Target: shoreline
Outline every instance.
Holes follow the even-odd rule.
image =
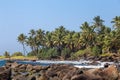
[[[19,64],[15,62],[13,63],[7,63],[4,67],[0,67],[1,71],[0,76],[0,80],[14,80],[12,79],[17,80],[119,80],[120,78],[120,72],[115,65],[111,65],[105,66],[102,68],[78,68],[72,65],[64,64],[54,64],[47,66],[34,65],[34,66],[30,64]]]

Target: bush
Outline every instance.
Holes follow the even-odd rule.
[[[13,56],[22,56],[24,55],[20,52],[16,52],[11,55]]]
[[[77,51],[77,52],[71,54],[71,59],[79,59],[80,57],[84,57],[84,58],[88,56],[86,55],[91,55],[92,53],[90,48],[85,48],[87,49]]]
[[[57,57],[58,53],[57,55],[57,50],[54,48],[44,48],[40,50],[39,49],[39,54],[36,56],[40,59],[50,59],[56,57]]]
[[[4,54],[5,58],[10,58],[10,53],[6,51],[5,52]]]
[[[70,54],[71,52],[69,48],[64,48],[62,51],[61,56],[65,59],[70,57]]]
[[[32,51],[27,54],[28,57],[32,56],[36,56],[34,52]]]
[[[102,48],[101,48],[98,46],[94,46],[92,49],[93,55],[95,56],[99,56],[102,52]]]

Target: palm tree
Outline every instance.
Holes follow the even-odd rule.
[[[97,31],[98,35],[101,30],[101,28],[103,25],[104,20],[101,19],[100,16],[97,16],[93,18],[93,22],[94,20],[93,25],[94,26],[96,33]]]
[[[71,32],[69,31],[64,38],[64,43],[65,41],[66,47],[67,47],[72,51],[74,51],[74,44],[75,46],[74,41],[74,37],[73,36],[75,32],[73,31]]]
[[[113,18],[114,19],[110,22],[113,23],[115,24],[113,26],[118,29],[120,29],[120,16],[115,16],[117,17]]]
[[[45,35],[44,42],[46,47],[51,48],[53,48],[53,45],[52,34],[51,32],[47,31]]]
[[[29,35],[30,33],[31,38],[32,37],[36,35],[36,31],[33,29],[31,29]]]
[[[84,46],[87,47],[93,46],[95,38],[95,36],[94,27],[92,26],[88,26],[90,25],[86,22],[84,22],[81,27],[80,27],[82,31],[82,36],[81,34],[82,41]]]
[[[23,47],[24,55],[24,57],[26,52],[27,52],[25,47],[26,37],[23,33],[19,35],[17,40],[21,43]]]
[[[61,51],[64,46],[64,38],[66,34],[66,31],[64,27],[62,26],[61,25],[58,29],[57,27],[53,33],[53,37],[52,35],[53,41],[53,43],[56,48],[57,46],[58,51],[60,54],[58,55],[61,55]]]
[[[45,36],[44,30],[40,29],[39,28],[36,32],[36,35],[34,39],[35,43],[35,49],[37,55],[38,53],[39,48],[44,47],[44,34]]]

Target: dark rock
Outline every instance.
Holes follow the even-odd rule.
[[[2,70],[0,73],[0,80],[11,80],[11,69],[5,69],[7,70]]]
[[[108,66],[111,64],[107,63],[105,65],[104,63],[104,68],[110,67]]]

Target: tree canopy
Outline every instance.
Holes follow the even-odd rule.
[[[57,28],[53,31],[45,31],[41,29],[36,30],[32,29],[30,31],[28,34],[28,35],[21,34],[18,36],[18,40],[23,46],[24,52],[25,54],[25,45],[30,47],[31,48],[31,52],[29,54],[31,53],[37,56],[44,56],[49,54],[49,56],[54,57],[65,57],[63,58],[74,56],[72,55],[79,51],[80,53],[80,50],[84,50],[89,48],[90,49],[92,53],[98,54],[109,53],[119,53],[120,51],[120,16],[116,16],[116,17],[112,19],[111,24],[112,22],[114,27],[112,29],[104,24],[104,20],[99,17],[101,16],[97,16],[95,17],[94,17],[91,26],[88,22],[84,22],[80,27],[80,31],[79,32],[67,30],[66,29],[64,26],[61,26]]]

